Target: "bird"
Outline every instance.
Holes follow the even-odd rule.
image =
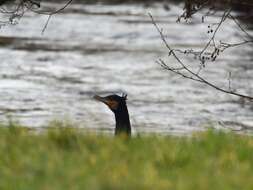
[[[112,112],[114,113],[115,117],[116,125],[115,130],[115,134],[116,136],[121,135],[127,136],[127,137],[131,136],[131,126],[130,122],[129,115],[126,103],[127,98],[127,94],[124,94],[121,96],[115,94],[111,94],[113,95],[110,95],[103,97],[96,95],[93,97],[97,100],[107,105]]]

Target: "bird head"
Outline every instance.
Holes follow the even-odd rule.
[[[96,95],[93,97],[97,100],[104,103],[105,104],[114,112],[115,112],[119,109],[121,105],[126,104],[127,94],[123,94],[122,96],[119,96],[115,94],[111,95],[103,97]]]

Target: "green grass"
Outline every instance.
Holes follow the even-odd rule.
[[[116,189],[157,190],[161,189],[172,190],[236,190],[240,189],[244,190],[253,190],[253,137],[236,135],[231,133],[226,133],[211,131],[197,134],[192,137],[175,137],[171,136],[163,137],[154,135],[139,137],[134,137],[130,139],[116,138],[110,136],[90,134],[78,131],[72,128],[64,127],[60,124],[56,124],[61,127],[50,129],[41,133],[32,132],[26,128],[20,127],[10,124],[10,126],[0,126],[0,189],[7,190],[80,190],[88,189],[90,190],[101,189],[106,190]]]

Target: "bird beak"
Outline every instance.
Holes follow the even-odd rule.
[[[107,104],[106,98],[96,95],[93,97],[93,98],[97,100],[106,104]]]
[[[114,101],[115,100],[110,100],[105,97],[100,97],[102,96],[95,95],[94,98],[95,99],[101,102],[102,102],[107,105],[110,109],[115,110],[118,108],[118,102]]]

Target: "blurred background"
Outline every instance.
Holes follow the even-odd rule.
[[[182,15],[184,6],[183,2],[173,1],[123,1],[75,1],[62,11],[52,17],[44,33],[42,31],[48,16],[27,11],[17,24],[0,27],[0,55],[1,59],[0,68],[0,122],[7,122],[11,119],[27,126],[40,128],[47,125],[52,120],[69,121],[77,123],[79,127],[106,132],[113,132],[114,126],[114,117],[110,110],[92,98],[94,94],[105,95],[113,93],[128,93],[128,106],[131,122],[135,132],[148,132],[178,134],[187,134],[193,131],[199,131],[211,126],[224,127],[223,122],[237,123],[234,129],[239,131],[241,125],[253,125],[253,103],[244,101],[236,97],[222,93],[201,84],[184,79],[161,68],[155,61],[161,57],[173,65],[176,61],[168,57],[168,52],[147,13],[151,13],[163,30],[167,40],[173,48],[186,49],[202,49],[209,39],[208,28],[210,24],[219,22],[220,17],[216,15],[209,16],[203,24],[201,17],[201,11],[195,14],[189,22],[176,23],[178,16]],[[222,87],[227,87],[230,72],[232,76],[232,86],[240,92],[253,95],[253,61],[252,43],[236,48],[232,48],[224,52],[215,62],[208,64],[202,72],[207,79]],[[231,20],[227,20],[218,35],[218,39],[233,43],[239,42],[244,36],[236,24]],[[41,3],[42,10],[54,10],[64,5],[64,1],[50,2]],[[239,17],[246,13],[249,16],[252,9],[247,6],[236,6],[236,10],[232,14]],[[247,17],[241,24],[249,34],[253,35],[252,26],[252,17]],[[189,64],[194,62],[194,58],[185,56],[183,60]]]

